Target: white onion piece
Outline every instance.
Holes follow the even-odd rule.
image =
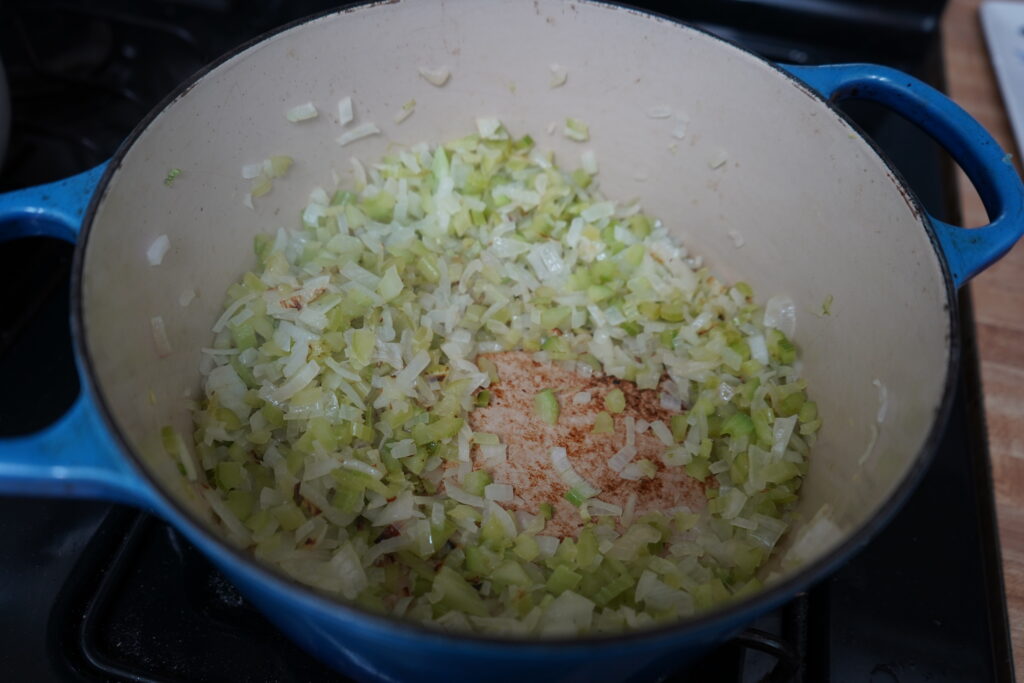
[[[286,112],[286,117],[288,121],[295,123],[312,119],[318,117],[318,112],[315,106],[312,102],[307,102],[291,108]]]
[[[584,498],[590,498],[599,494],[600,490],[596,488],[580,476],[574,469],[568,459],[566,449],[561,447],[553,447],[550,451],[550,457],[553,465],[560,478],[570,489],[574,489]]]
[[[347,458],[341,461],[340,466],[343,468],[369,475],[374,478],[380,480],[383,476],[383,472],[376,467],[355,458]]]
[[[396,124],[404,122],[408,118],[414,113],[416,104],[415,100],[410,100],[394,115],[393,120]]]
[[[591,514],[598,516],[612,516],[621,517],[623,513],[623,508],[618,505],[610,503],[595,498],[588,501]]]
[[[599,169],[596,156],[593,150],[586,150],[580,156],[581,167],[587,174],[592,175],[597,174]]]
[[[279,403],[287,400],[304,388],[320,373],[320,366],[314,361],[309,361],[289,379],[270,394],[271,400]]]
[[[420,76],[433,85],[439,87],[444,86],[450,78],[451,74],[448,68],[444,67],[429,67],[421,66],[417,69]]]
[[[513,487],[508,484],[493,483],[485,486],[484,491],[484,499],[497,502],[512,502],[514,499]]]
[[[796,323],[796,306],[791,298],[779,294],[768,299],[765,305],[763,324],[768,327],[777,329],[791,339],[795,331]]]
[[[196,295],[195,291],[192,289],[187,289],[182,292],[179,296],[178,302],[181,307],[186,307],[195,299]]]
[[[407,490],[401,494],[370,517],[371,521],[374,526],[383,526],[410,519],[418,514],[415,508],[412,491]]]
[[[354,127],[337,137],[336,141],[339,145],[343,146],[367,137],[378,134],[381,132],[375,123],[371,122],[367,122]]]
[[[352,98],[350,96],[346,96],[339,101],[338,105],[339,125],[344,126],[351,122],[354,118]]]
[[[169,339],[167,335],[166,328],[162,316],[153,316],[150,321],[152,335],[158,357],[164,358],[170,355],[173,350]]]
[[[879,401],[879,405],[876,417],[876,421],[880,424],[884,421],[887,413],[888,403],[888,388],[877,378],[872,380],[872,384],[878,389]]]
[[[146,254],[149,265],[153,266],[157,266],[161,264],[170,247],[169,239],[166,234],[162,234],[154,240],[147,250]]]
[[[257,178],[263,171],[264,166],[263,162],[257,162],[259,163],[246,164],[241,167],[241,175],[243,179],[250,180]]]
[[[392,444],[390,454],[396,459],[400,459],[412,456],[416,453],[416,447],[414,443],[411,439],[405,439]]]
[[[411,539],[404,535],[400,535],[380,541],[369,548],[364,555],[362,559],[363,566],[370,567],[380,556],[396,552],[405,548],[411,544]]]
[[[752,358],[763,365],[769,364],[769,356],[765,339],[763,335],[759,334],[749,337],[747,341],[749,346]]]
[[[663,421],[659,420],[652,423],[650,426],[653,432],[665,446],[673,446],[675,442],[674,438],[670,429],[665,425]]]
[[[637,450],[635,446],[625,445],[608,460],[609,468],[620,474],[623,470],[637,454]]]
[[[565,84],[567,80],[567,69],[553,62],[549,67],[551,75],[549,86],[553,88],[559,87]]]
[[[535,541],[537,542],[541,557],[545,558],[553,556],[557,550],[560,540],[559,538],[545,535],[535,535]]]
[[[718,169],[723,167],[728,162],[728,153],[723,149],[720,148],[714,151],[709,159],[708,164],[711,169]]]
[[[249,531],[241,522],[238,518],[227,506],[215,491],[204,487],[199,489],[200,493],[210,506],[214,513],[220,518],[231,534],[241,541],[248,542],[251,536]]]
[[[256,298],[257,294],[247,294],[239,298],[226,308],[224,312],[215,323],[212,329],[213,333],[220,333],[224,328],[239,309],[250,301]]]
[[[798,416],[794,415],[787,418],[776,418],[773,425],[773,440],[772,453],[777,456],[784,454],[789,443],[792,434],[797,422]]]
[[[451,481],[451,480],[445,481],[445,491],[449,497],[456,501],[473,507],[482,508],[486,507],[486,502],[483,497],[473,495],[466,492]]]

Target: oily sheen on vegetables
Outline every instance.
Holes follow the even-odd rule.
[[[313,191],[298,223],[254,240],[258,266],[230,288],[206,358],[205,395],[195,414],[195,462],[180,438],[165,433],[167,451],[178,458],[232,541],[304,583],[363,607],[454,631],[546,636],[614,632],[681,618],[759,589],[757,573],[785,531],[820,420],[797,370],[785,302],[759,307],[749,285],[720,283],[640,207],[606,200],[595,188],[596,159],[586,152],[582,169],[565,172],[527,136],[514,138],[497,119],[480,119],[477,133],[437,147],[420,144],[365,168],[356,162],[356,187]],[[524,510],[521,490],[493,478],[487,464],[508,457],[496,434],[472,432],[468,415],[489,402],[501,379],[485,355],[516,350],[587,377],[614,377],[660,393],[660,405],[674,416],[648,424],[622,417],[623,392],[561,394],[558,386],[537,393],[533,407],[546,424],[557,424],[562,410],[595,405],[593,433],[616,442],[607,466],[633,482],[656,477],[668,467],[701,483],[707,504],[637,513],[643,501],[607,502],[561,444],[538,456],[581,517],[576,534],[545,533],[555,499]],[[634,459],[641,429],[658,438],[661,463]]]

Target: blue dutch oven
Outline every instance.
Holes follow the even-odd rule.
[[[72,296],[73,329],[82,393],[65,416],[43,432],[0,442],[0,493],[99,498],[138,505],[162,517],[191,539],[282,630],[323,661],[360,679],[396,681],[653,680],[686,662],[837,567],[884,525],[921,477],[945,420],[957,371],[956,289],[1007,251],[1024,231],[1024,190],[1006,155],[979,125],[942,94],[902,73],[877,66],[780,67],[690,27],[625,7],[587,2],[427,0],[361,5],[299,23],[242,48],[199,73],[141,123],[109,163],[67,180],[0,196],[0,239],[51,234],[77,243]],[[802,492],[795,527],[773,563],[764,590],[680,623],[613,637],[523,640],[448,634],[368,612],[315,592],[226,542],[208,510],[159,446],[158,430],[167,423],[190,434],[188,403],[200,386],[198,363],[228,284],[252,267],[251,236],[288,224],[310,189],[348,166],[349,155],[372,161],[391,145],[458,138],[483,114],[500,116],[510,130],[540,134],[553,121],[576,115],[589,123],[603,190],[611,197],[638,197],[725,279],[745,279],[761,293],[784,293],[796,301],[805,374],[825,422]],[[884,104],[930,133],[968,173],[988,209],[991,224],[968,231],[931,218],[880,153],[831,105],[855,97]],[[275,153],[296,157],[294,171],[252,210],[242,204],[247,185],[238,169]],[[351,94],[360,120],[379,122],[382,134],[339,148],[332,104]],[[289,124],[283,112],[310,99],[325,113],[311,123]],[[571,161],[583,148],[555,135],[540,142]],[[172,245],[161,265],[149,266],[145,251],[162,234]],[[163,320],[171,351],[154,347],[150,320]],[[419,67],[450,70],[451,78],[440,87],[419,76]],[[566,68],[567,83],[551,88],[550,64]],[[395,111],[415,97],[415,114],[394,124]],[[827,296],[834,300],[831,316],[813,315]],[[673,113],[669,120],[647,116],[654,106]]]

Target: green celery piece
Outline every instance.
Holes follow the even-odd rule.
[[[514,550],[515,554],[524,561],[531,562],[539,556],[539,546],[533,535],[523,533],[518,536],[515,543]]]
[[[534,408],[537,414],[547,423],[553,425],[558,422],[560,409],[557,397],[551,388],[547,388],[536,394],[534,398]]]
[[[564,565],[557,565],[545,584],[548,591],[556,596],[567,590],[574,590],[579,584],[582,579],[582,575],[570,569]]]
[[[474,588],[462,577],[448,566],[442,566],[435,576],[433,582],[433,587],[442,597],[441,602],[451,609],[477,616],[487,616],[488,610],[483,600]]]
[[[625,409],[626,405],[625,396],[621,389],[616,388],[610,391],[605,395],[604,402],[604,406],[609,413],[620,413]]]
[[[608,412],[602,411],[595,416],[594,426],[593,424],[592,432],[596,434],[607,434],[614,433],[614,422],[612,417]]]
[[[482,496],[484,493],[484,489],[488,484],[492,483],[492,478],[489,473],[484,470],[474,470],[465,475],[463,482],[463,487],[466,492],[476,496]]]
[[[532,585],[532,582],[520,564],[514,560],[507,560],[496,569],[490,573],[489,577],[492,581],[528,588]]]

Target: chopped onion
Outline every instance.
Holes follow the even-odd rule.
[[[353,121],[354,117],[353,104],[352,99],[349,95],[339,100],[338,107],[339,125],[344,126]]]
[[[553,88],[559,87],[565,84],[567,80],[567,69],[557,64],[553,63],[548,67],[551,74],[549,85]]]
[[[657,420],[650,425],[653,432],[665,446],[673,446],[675,443],[674,437],[669,429],[661,420]]]
[[[448,496],[457,502],[479,508],[483,508],[487,505],[483,497],[470,494],[461,489],[450,480],[445,482],[445,491]]]
[[[309,361],[304,365],[288,380],[271,393],[270,399],[279,403],[287,400],[306,387],[320,372],[320,366],[314,361]]]
[[[444,86],[450,78],[451,74],[448,68],[444,67],[426,67],[422,66],[418,68],[419,75],[433,85],[439,87]]]
[[[794,335],[796,324],[796,306],[792,299],[788,297],[778,295],[770,298],[765,304],[764,319],[764,326],[777,329],[790,338]]]
[[[187,289],[182,292],[179,296],[178,302],[181,307],[186,307],[195,299],[196,295],[195,291],[192,289]]]
[[[401,123],[411,116],[415,112],[416,100],[413,99],[406,102],[399,111],[393,118],[395,123]]]
[[[765,339],[763,335],[758,334],[748,338],[748,343],[752,358],[763,365],[767,365],[770,360]]]
[[[596,516],[612,516],[621,517],[623,513],[623,507],[610,503],[595,498],[588,500],[590,513]]]
[[[380,130],[374,122],[368,122],[355,126],[336,138],[337,143],[342,146],[346,145],[372,135],[380,134]]]
[[[157,266],[161,264],[170,247],[169,238],[164,233],[156,238],[147,250],[147,260],[151,266]]]
[[[592,176],[598,173],[598,166],[595,153],[591,150],[586,150],[581,155],[581,167],[587,174]]]
[[[635,446],[627,444],[617,451],[608,461],[609,468],[620,474],[626,466],[637,454],[637,450]]]
[[[559,545],[560,541],[557,537],[542,535],[537,535],[535,538],[541,557],[550,557],[554,555]]]
[[[888,392],[887,387],[878,379],[876,378],[872,380],[872,384],[877,388],[879,397],[879,405],[876,417],[876,422],[880,424],[883,423],[887,413],[888,403]]]
[[[315,106],[311,101],[306,103],[292,107],[286,113],[287,120],[294,123],[308,120],[318,117],[318,112]]]
[[[379,469],[360,460],[353,458],[348,458],[340,462],[340,467],[368,475],[375,479],[379,479],[383,477],[383,472]]]
[[[401,459],[415,455],[416,451],[416,447],[412,439],[404,439],[393,444],[390,451],[392,458]]]
[[[563,482],[568,486],[570,490],[576,490],[582,498],[591,498],[599,494],[600,490],[596,488],[588,482],[583,479],[574,469],[568,459],[566,449],[561,447],[552,447],[549,452],[552,463],[557,473]]]
[[[723,149],[719,148],[713,153],[708,162],[709,167],[713,169],[718,169],[724,166],[728,160],[728,153]]]
[[[514,498],[513,487],[507,484],[492,483],[485,486],[484,491],[484,499],[497,502],[512,502]]]
[[[167,335],[164,322],[162,316],[153,316],[150,321],[152,335],[157,354],[160,358],[164,358],[170,355],[173,350],[169,339]]]
[[[389,503],[374,513],[370,518],[374,526],[384,526],[407,520],[418,514],[415,508],[413,497],[411,491],[405,491]]]
[[[257,178],[263,171],[264,165],[262,161],[257,163],[248,164],[241,166],[241,175],[243,179],[250,180]]]

